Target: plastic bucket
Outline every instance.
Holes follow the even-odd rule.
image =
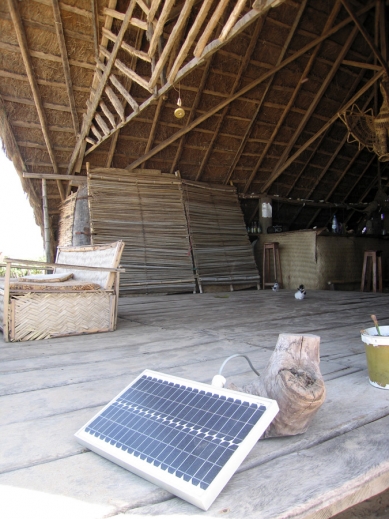
[[[361,339],[365,344],[365,348],[367,363],[370,384],[377,388],[389,390],[389,326],[380,326],[380,331],[382,335],[378,335],[376,328],[372,327],[361,331]]]

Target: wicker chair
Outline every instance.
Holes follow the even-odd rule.
[[[123,269],[118,268],[124,244],[121,240],[112,244],[77,247],[59,247],[56,260],[54,264],[32,261],[6,258],[6,271],[4,280],[0,285],[0,325],[6,342],[44,339],[54,337],[116,330],[119,289],[119,276]],[[26,276],[19,278],[11,278],[11,268],[33,268],[43,270],[48,268],[53,269],[53,274]]]

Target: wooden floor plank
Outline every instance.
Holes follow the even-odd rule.
[[[300,517],[306,519],[321,519],[330,517],[339,511],[356,503],[389,487],[389,461],[381,458],[380,447],[387,441],[387,429],[389,425],[389,416],[372,424],[368,424],[349,433],[307,449],[284,456],[266,464],[235,475],[222,492],[217,500],[207,512],[202,512],[185,502],[176,498],[156,504],[130,510],[125,515],[138,517],[156,515],[164,517],[181,516],[197,518],[210,517],[221,514],[238,519],[288,519],[292,517]],[[250,495],[249,499],[242,500],[242,495]],[[366,437],[372,437],[371,442],[366,442]]]
[[[54,508],[58,519],[101,519],[108,516],[144,515],[175,516],[225,515],[232,518],[284,519],[288,517],[323,519],[389,486],[389,449],[379,449],[389,423],[389,392],[373,388],[368,382],[363,343],[360,338],[360,329],[372,326],[370,315],[374,312],[382,324],[389,320],[389,300],[387,294],[328,291],[309,292],[305,301],[295,301],[293,291],[266,291],[249,290],[229,293],[186,294],[127,297],[120,299],[117,332],[10,344],[0,339],[0,381],[2,388],[0,399],[0,487],[3,491],[1,510],[11,507],[15,518],[27,516],[34,505],[40,519],[52,518]],[[95,454],[85,451],[73,438],[73,433],[146,368],[208,383],[227,357],[235,353],[246,353],[262,373],[281,332],[312,333],[320,336],[321,369],[327,389],[326,400],[305,435],[259,441],[209,511],[205,513]],[[238,384],[251,383],[256,377],[243,358],[228,362],[223,372],[229,380]],[[374,444],[364,446],[370,436]]]

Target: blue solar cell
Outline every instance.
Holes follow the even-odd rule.
[[[231,456],[239,444],[247,435],[266,408],[224,396],[147,376],[142,376],[111,405],[100,414],[85,430],[90,434],[99,436],[112,444],[131,452],[150,463],[193,483],[206,488]]]
[[[268,415],[274,416],[276,412],[272,401],[257,397],[235,398],[233,393],[225,390],[207,390],[208,386],[197,384],[172,377],[147,370],[96,416],[76,435],[82,443],[104,453],[109,458],[138,473],[150,476],[152,481],[159,481],[162,486],[165,479],[169,490],[177,485],[177,494],[206,509],[211,501],[211,497],[225,477],[223,469],[231,476],[248,451],[244,445],[246,437],[251,449],[267,425],[259,425],[260,417],[268,411],[267,405],[273,406]],[[199,492],[206,493],[208,497],[199,498]],[[218,483],[209,488],[217,477]],[[271,420],[265,416],[264,424]],[[185,490],[179,485],[186,485]]]

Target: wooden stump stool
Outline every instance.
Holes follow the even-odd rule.
[[[279,246],[279,242],[275,242],[271,243],[264,243],[263,256],[263,290],[268,286],[273,286],[275,282],[278,282],[279,288],[283,288],[282,285],[282,274],[280,261]],[[271,261],[272,259],[273,267],[272,272],[274,277],[271,280]]]
[[[372,290],[373,292],[377,292],[377,287],[379,292],[383,292],[382,265],[382,257],[381,255],[382,251],[376,250],[368,250],[364,252],[364,258],[362,274],[361,285],[361,289],[362,293],[365,289],[368,291]],[[377,276],[377,271],[378,273],[378,279]]]
[[[269,398],[276,400],[279,406],[279,412],[263,435],[267,438],[293,435],[305,433],[312,419],[325,400],[326,390],[323,378],[320,371],[320,337],[314,335],[280,334],[275,348],[262,376],[253,383],[239,388],[232,382],[226,385],[227,388]]]

